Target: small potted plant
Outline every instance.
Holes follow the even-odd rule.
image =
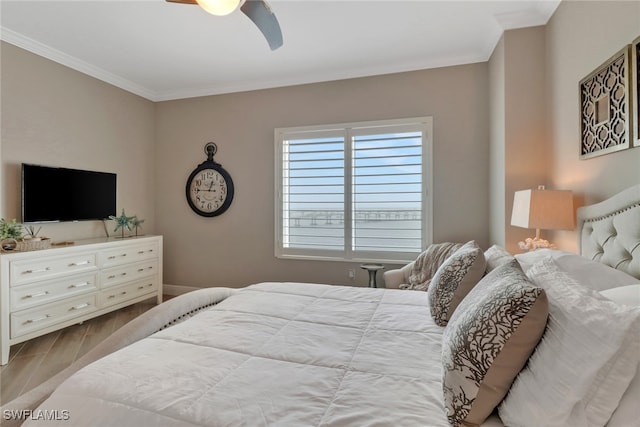
[[[16,249],[18,241],[22,239],[22,224],[17,223],[15,219],[8,221],[1,217],[0,222],[0,243],[2,251],[8,251]]]

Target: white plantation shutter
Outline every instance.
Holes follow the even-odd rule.
[[[421,252],[422,245],[422,133],[415,131],[354,136],[352,140],[353,162],[353,176],[352,180],[353,208],[353,251],[398,252]]]
[[[316,133],[312,135],[302,135],[283,141],[282,186],[282,237],[284,246],[293,249],[319,249],[329,251],[342,251],[344,243],[344,181],[345,177],[344,150],[345,143],[342,135],[320,134]]]
[[[431,222],[429,192],[431,168],[431,118],[410,119],[316,127],[276,129],[276,189],[278,196],[276,207],[276,256],[283,257],[331,259],[396,261],[412,259],[430,243]]]

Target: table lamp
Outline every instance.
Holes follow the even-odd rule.
[[[540,230],[572,230],[575,226],[572,191],[566,190],[546,190],[542,185],[536,189],[515,191],[511,221],[511,225],[531,229],[536,229],[536,234],[534,238],[528,238],[523,242],[517,243],[522,250],[533,250],[541,248],[554,248],[555,246],[546,240],[540,238]]]

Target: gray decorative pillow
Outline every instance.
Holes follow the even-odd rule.
[[[480,280],[485,272],[485,260],[483,252],[474,240],[463,245],[441,264],[432,279],[428,289],[428,295],[431,315],[436,323],[441,326],[445,326],[458,305],[469,292]]]
[[[442,344],[443,378],[443,391],[448,420],[454,426],[465,424],[481,424],[501,401],[515,378],[525,364],[544,332],[548,315],[548,302],[544,290],[530,283],[515,260],[495,269],[481,280],[463,300],[453,315],[444,331]]]

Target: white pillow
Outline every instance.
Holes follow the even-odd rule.
[[[484,252],[486,263],[486,273],[488,273],[494,269],[501,265],[509,262],[513,260],[514,256],[507,251],[504,247],[497,245],[493,245]]]
[[[637,368],[638,370],[621,399],[621,401],[607,424],[607,427],[627,427],[636,425],[640,419],[640,363]]]
[[[515,257],[521,265],[525,273],[535,264],[548,257],[552,257],[563,271],[580,284],[594,290],[599,291],[608,289],[637,283],[638,279],[622,271],[613,268],[601,263],[576,254],[563,251],[548,249],[539,249],[537,250],[515,255]]]
[[[636,284],[630,285],[600,291],[600,294],[620,305],[631,306],[640,306],[640,283]]]
[[[548,258],[529,268],[528,276],[536,285],[545,289],[549,300],[549,319],[545,333],[526,366],[517,377],[507,397],[499,408],[500,415],[505,424],[513,427],[522,426],[603,426],[610,418],[636,371],[640,358],[640,308],[620,306],[594,291],[580,285],[558,266],[554,259]]]
[[[524,272],[527,273],[532,266],[549,257],[556,258],[565,252],[551,249],[542,248],[535,250],[517,254],[514,257],[516,258]]]
[[[607,424],[607,427],[626,427],[636,424],[640,418],[640,382],[640,363],[639,363],[637,372],[622,397],[618,406]],[[640,284],[636,284],[602,291],[600,293],[620,305],[631,305],[640,306]]]

